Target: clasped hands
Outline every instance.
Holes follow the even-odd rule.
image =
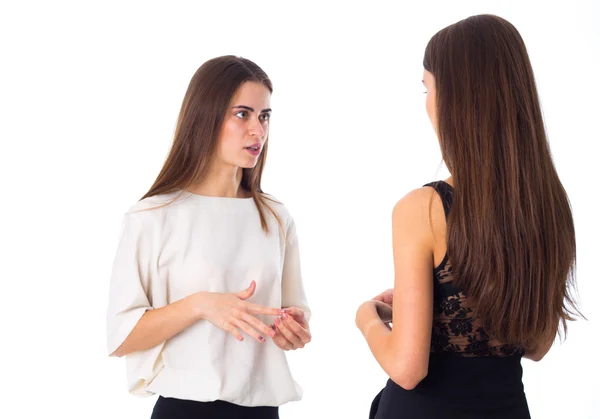
[[[257,285],[253,280],[248,288],[238,293],[204,293],[200,309],[201,317],[234,336],[239,342],[244,339],[240,330],[263,344],[268,335],[278,347],[284,350],[293,350],[301,348],[311,341],[311,333],[303,310],[293,307],[279,309],[256,304],[245,301],[254,294]],[[270,327],[258,319],[257,314],[276,317]]]
[[[392,321],[393,291],[393,288],[381,293],[372,299],[365,302],[360,305],[356,313],[355,324],[365,335],[372,324],[382,322],[389,328]]]

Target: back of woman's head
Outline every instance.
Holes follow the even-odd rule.
[[[454,205],[449,218],[447,231],[448,251],[457,283],[474,303],[476,314],[482,319],[485,328],[501,341],[531,348],[555,335],[561,321],[566,332],[566,322],[576,310],[569,289],[573,281],[576,251],[574,227],[569,201],[555,169],[549,149],[533,72],[524,42],[514,26],[498,16],[480,15],[471,17],[444,28],[432,37],[425,51],[424,68],[434,76],[436,92],[437,130],[443,158],[454,180]]]

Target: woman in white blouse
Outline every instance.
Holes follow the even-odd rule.
[[[129,391],[134,394],[159,396],[152,415],[154,419],[199,417],[278,418],[278,406],[302,398],[302,390],[292,377],[284,351],[301,348],[311,340],[308,322],[310,315],[301,278],[297,235],[294,222],[284,205],[263,193],[260,185],[267,152],[272,85],[267,75],[253,61],[233,56],[223,56],[205,62],[193,76],[183,101],[171,150],[159,175],[147,194],[126,213],[111,278],[107,324],[108,353],[115,356],[126,356]]]

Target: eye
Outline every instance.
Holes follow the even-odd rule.
[[[243,119],[247,117],[248,113],[247,111],[240,111],[235,114],[235,116],[237,116],[239,118]]]
[[[260,115],[260,119],[263,121],[268,121],[270,120],[270,116],[272,116],[268,113],[265,113]]]

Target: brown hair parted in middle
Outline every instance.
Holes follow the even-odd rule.
[[[246,82],[262,83],[272,94],[273,89],[271,81],[267,75],[258,65],[247,59],[230,55],[214,58],[201,65],[192,77],[182,103],[171,149],[159,175],[150,189],[141,199],[156,195],[169,193],[187,188],[200,181],[206,174],[215,151],[218,138],[228,106],[234,95],[241,85]],[[265,207],[274,217],[281,228],[281,219],[266,201],[277,202],[264,194],[261,188],[261,180],[267,154],[268,138],[254,168],[243,168],[241,187],[250,192],[258,209],[263,230],[268,233],[269,229],[265,214]]]

